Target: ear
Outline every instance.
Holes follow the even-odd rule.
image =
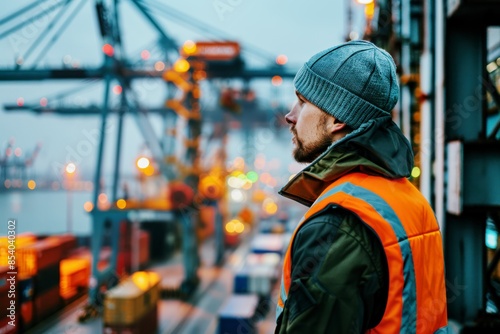
[[[328,117],[327,122],[327,129],[329,133],[333,135],[337,134],[346,128],[346,124],[341,122],[337,119],[333,117]]]

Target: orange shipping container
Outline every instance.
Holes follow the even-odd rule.
[[[0,237],[0,265],[8,265],[9,248],[17,252],[19,249],[31,244],[36,243],[37,239],[36,235],[30,232],[26,232],[24,233],[20,233],[15,236],[15,242],[14,248],[8,246],[10,245],[9,241],[10,240],[14,240],[12,236],[9,240],[9,237],[5,236]]]
[[[36,275],[39,269],[42,269],[59,263],[62,258],[62,250],[61,245],[59,242],[52,240],[41,240],[17,250],[17,264],[19,268],[18,274],[20,279],[27,278]]]

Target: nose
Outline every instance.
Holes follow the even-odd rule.
[[[288,124],[296,124],[297,119],[296,115],[297,115],[296,107],[297,109],[297,102],[295,102],[291,110],[285,115],[285,119]]]

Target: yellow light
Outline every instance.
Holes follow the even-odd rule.
[[[186,72],[190,69],[190,65],[189,63],[186,59],[180,58],[175,62],[173,67],[176,72],[182,73]]]
[[[369,2],[371,3],[366,4],[365,9],[365,14],[368,18],[372,18],[374,15],[375,7],[375,5],[374,1]]]
[[[153,166],[152,165],[148,165],[147,167],[143,169],[143,171],[146,176],[150,176],[154,175],[155,170]]]
[[[225,230],[229,233],[234,233],[235,229],[235,225],[233,221],[229,221],[225,226]]]
[[[29,180],[28,183],[28,187],[30,190],[34,190],[36,187],[36,182],[33,180]]]
[[[76,165],[73,163],[68,163],[65,168],[66,173],[71,174],[75,173],[76,169]]]
[[[187,40],[183,45],[183,50],[186,55],[192,55],[196,53],[197,48],[196,44],[192,41],[191,40]]]
[[[278,208],[277,204],[273,202],[268,202],[270,203],[263,203],[264,211],[268,214],[272,215],[276,213],[278,209]]]
[[[87,213],[88,212],[92,211],[93,207],[93,204],[89,201],[88,201],[84,203],[84,209]]]
[[[239,221],[236,221],[234,224],[234,231],[237,233],[241,233],[244,231],[244,227],[245,228],[243,223]]]
[[[125,209],[127,205],[127,204],[126,200],[122,199],[118,199],[120,200],[117,200],[116,205],[119,209]]]
[[[370,4],[371,3],[375,1],[373,0],[356,0],[359,4],[366,5]]]
[[[419,167],[415,166],[416,167],[413,167],[411,174],[412,177],[416,178],[420,176],[421,175],[421,171]]]
[[[139,169],[145,169],[150,165],[150,161],[149,159],[145,157],[142,157],[137,160],[136,164]]]
[[[149,276],[147,272],[135,272],[132,276],[132,280],[135,285],[140,289],[143,291],[145,291],[150,288],[149,280]]]

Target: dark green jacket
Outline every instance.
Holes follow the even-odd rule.
[[[311,218],[302,225],[295,238],[292,246],[292,283],[283,313],[277,320],[276,333],[362,333],[378,324],[384,314],[388,287],[388,269],[385,254],[380,241],[376,234],[353,213],[335,205],[331,205]],[[409,143],[389,116],[370,121],[344,138],[331,145],[329,149],[303,170],[281,190],[279,194],[310,206],[326,187],[343,175],[355,171],[392,178],[409,177],[413,163],[413,154]]]

